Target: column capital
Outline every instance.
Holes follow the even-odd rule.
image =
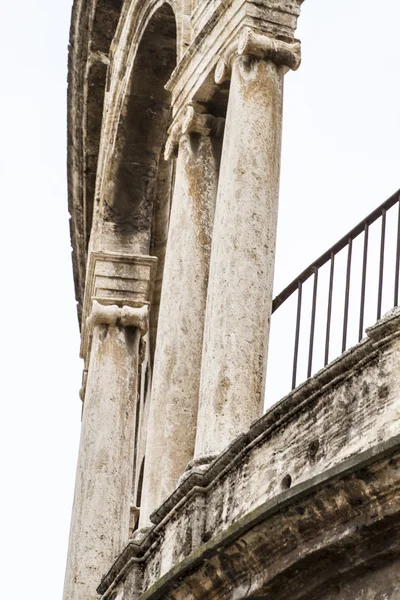
[[[195,103],[188,103],[185,107],[175,118],[169,130],[169,135],[165,149],[165,161],[177,156],[178,148],[181,137],[193,133],[195,133],[206,136],[219,137],[222,135],[225,121],[224,118],[216,117],[208,113],[201,107]]]
[[[126,255],[114,253],[92,252],[89,259],[82,321],[83,325],[82,330],[81,357],[87,361],[89,357],[91,333],[94,325],[100,323],[107,323],[111,325],[133,326],[139,328],[143,335],[148,330],[143,319],[151,300],[157,265],[157,257],[142,255]]]
[[[90,331],[97,325],[101,325],[106,324],[111,326],[134,327],[140,330],[142,337],[148,330],[149,310],[147,305],[137,308],[129,307],[131,306],[104,305],[93,299],[92,310],[86,322]]]
[[[239,35],[237,39],[227,48],[222,57],[218,61],[215,72],[215,81],[218,85],[230,79],[232,63],[235,57],[246,56],[253,56],[274,62],[278,65],[282,65],[294,71],[298,69],[301,63],[301,44],[299,40],[288,42],[263,34],[259,34],[249,27],[245,27]]]

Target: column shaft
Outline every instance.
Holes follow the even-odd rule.
[[[262,414],[264,397],[265,377],[271,311],[277,219],[281,140],[283,82],[284,68],[266,60],[246,56],[235,58],[233,62],[214,226],[204,339],[198,424],[196,443],[196,457],[221,451],[239,434],[248,429],[252,421]]]
[[[129,527],[134,445],[134,421],[140,332],[137,328],[105,325],[101,324],[94,327],[83,415],[80,445],[64,594],[64,600],[97,600],[96,588],[129,537]]]
[[[187,465],[194,455],[204,320],[208,279],[211,241],[218,176],[220,152],[220,141],[206,135],[192,134],[181,138],[176,166],[176,173],[161,298],[154,366],[147,440],[143,496],[140,521],[142,525],[148,524],[150,515],[173,490]]]

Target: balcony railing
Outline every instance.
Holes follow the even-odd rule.
[[[316,372],[315,365],[324,366],[363,338],[365,324],[370,325],[381,318],[382,312],[398,305],[399,294],[400,240],[400,190],[382,204],[308,267],[285,288],[273,301],[273,314],[289,299],[297,293],[297,303],[291,306],[295,313],[293,336],[293,360],[291,378],[292,390],[299,384],[299,357],[301,358],[303,370],[303,380],[310,377]],[[307,285],[309,289],[308,302],[304,302],[304,290]],[[324,272],[324,290],[320,289],[321,272]],[[336,341],[336,355],[332,347],[332,336]],[[315,345],[317,328],[319,342],[317,351]],[[349,328],[350,324],[354,335],[349,340]],[[369,318],[372,322],[366,323],[366,308]],[[335,326],[333,331],[332,320],[335,316]],[[316,326],[318,314],[318,328]]]

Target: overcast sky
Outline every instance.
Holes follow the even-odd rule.
[[[80,425],[80,384],[79,335],[74,296],[69,236],[66,177],[66,69],[71,0],[0,1],[2,74],[0,88],[0,174],[3,214],[0,222],[2,267],[2,393],[1,446],[3,491],[1,498],[2,597],[7,598],[39,598],[43,600],[61,599]],[[400,84],[399,0],[305,0],[298,32],[303,44],[303,63],[298,73],[289,73],[286,80],[280,216],[276,273],[276,293],[309,263],[400,186],[399,159],[400,120],[399,99]]]

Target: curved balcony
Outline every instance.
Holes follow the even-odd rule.
[[[384,576],[388,600],[397,598],[396,570],[400,563],[400,383],[398,364],[400,360],[400,309],[396,308],[380,319],[387,302],[397,305],[399,289],[399,214],[399,196],[397,192],[299,276],[275,301],[275,310],[297,290],[295,333],[295,361],[301,356],[300,336],[302,287],[311,279],[313,291],[306,366],[311,367],[310,376],[270,409],[208,466],[194,467],[167,500],[152,515],[152,526],[135,534],[105,576],[98,590],[103,599],[138,600],[236,599],[241,598],[306,600],[357,597],[360,590],[381,593]],[[316,325],[319,302],[325,309],[324,340],[329,352],[321,357],[328,363],[313,376]],[[358,329],[363,324],[373,299],[378,320],[362,339],[349,349],[351,324],[357,316]],[[339,299],[342,306],[340,335],[343,352],[331,361],[332,320],[334,301]],[[346,255],[344,295],[334,294],[335,273],[332,264],[343,249]],[[375,223],[379,226],[377,286],[370,274],[376,264],[371,257],[375,247],[370,230]],[[353,248],[359,235],[362,243],[360,287],[356,286]],[[328,297],[318,296],[319,271],[327,264],[329,271]],[[360,299],[359,312],[352,312],[351,290]],[[391,215],[397,215],[394,224],[388,225]],[[389,248],[395,249],[391,265]],[[390,301],[387,293],[390,287],[393,293]]]

